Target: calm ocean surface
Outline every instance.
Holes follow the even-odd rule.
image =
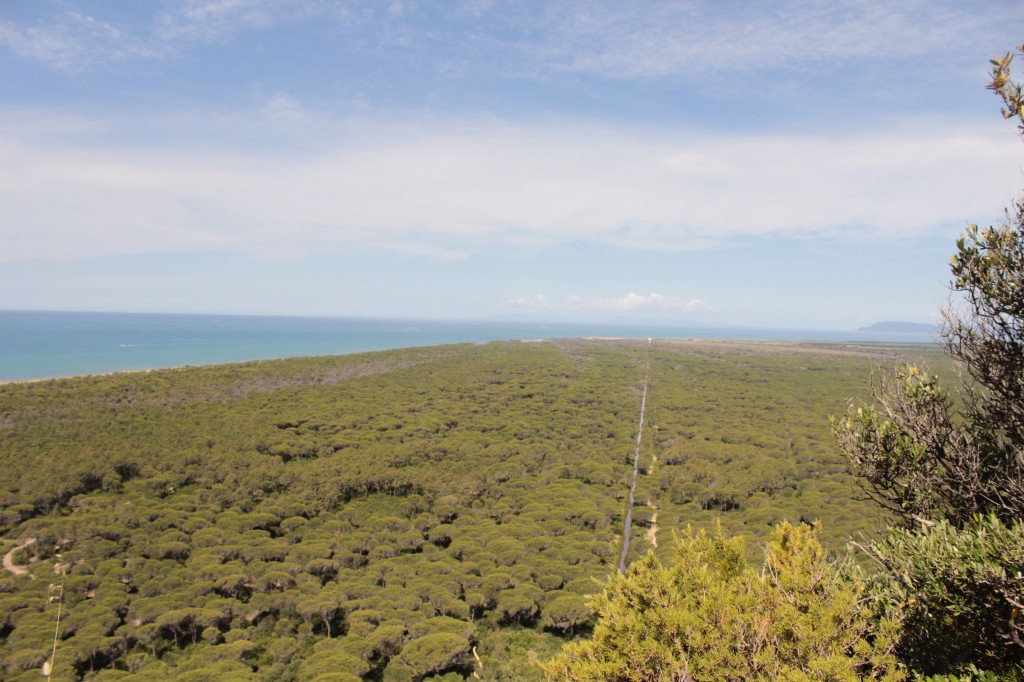
[[[637,338],[704,338],[827,341],[929,342],[928,335],[852,332],[604,325],[280,317],[0,311],[0,380],[31,379],[301,356],[336,354],[453,343],[597,336]]]

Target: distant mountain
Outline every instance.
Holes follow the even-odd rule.
[[[940,331],[937,324],[918,323],[898,321],[885,321],[873,324],[869,326],[858,329],[858,331],[869,332],[901,333],[920,334],[936,334]]]

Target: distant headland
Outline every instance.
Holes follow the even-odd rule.
[[[919,323],[899,321],[883,321],[871,325],[867,327],[860,328],[856,331],[867,332],[894,333],[909,334],[927,334],[932,335],[940,333],[938,325],[929,323]]]

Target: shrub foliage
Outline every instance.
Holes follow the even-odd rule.
[[[866,584],[848,563],[830,560],[817,539],[817,530],[809,525],[783,523],[774,530],[764,552],[763,568],[759,573],[746,563],[741,539],[727,538],[720,528],[713,534],[688,532],[675,542],[676,564],[666,567],[651,553],[630,567],[626,574],[613,577],[591,603],[599,617],[591,639],[570,644],[544,668],[549,680],[613,680],[643,682],[683,680],[812,680],[903,679],[895,658],[890,654],[894,632],[892,620],[875,621],[864,601]]]

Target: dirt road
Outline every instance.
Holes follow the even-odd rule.
[[[37,542],[35,538],[27,538],[19,545],[5,554],[2,561],[4,569],[15,575],[25,575],[28,571],[26,567],[14,564],[13,559],[14,554],[19,550]]]
[[[633,461],[633,470],[624,525],[622,549],[619,564],[619,573],[624,573],[626,569],[626,559],[629,549],[633,507],[638,474],[638,468],[647,396],[649,366],[644,378],[641,408],[635,451]]]

